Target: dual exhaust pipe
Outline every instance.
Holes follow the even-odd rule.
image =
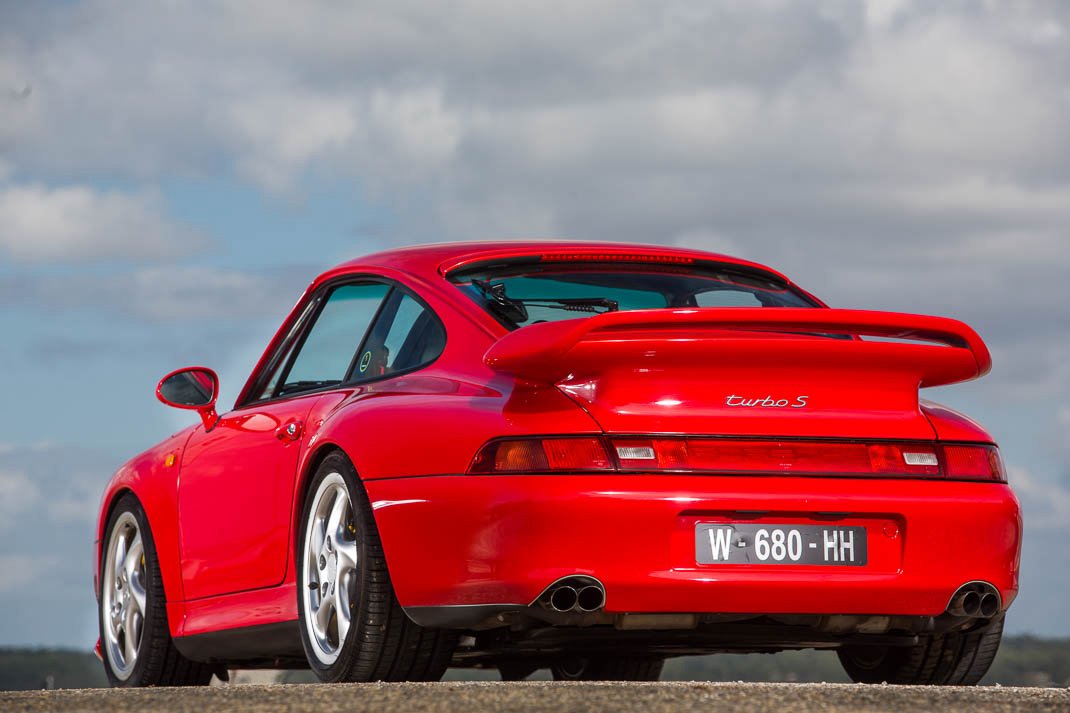
[[[605,604],[605,591],[603,585],[597,580],[591,577],[583,576],[566,577],[556,582],[546,589],[539,600],[543,607],[558,613],[591,613],[601,610]]]
[[[1002,608],[1001,598],[997,590],[990,584],[983,582],[972,582],[961,587],[953,596],[947,609],[948,613],[954,616],[972,618],[991,618],[1000,612]]]
[[[544,608],[560,614],[573,613],[587,614],[599,611],[605,607],[606,596],[604,587],[597,579],[583,575],[577,575],[559,580],[548,587],[537,600]],[[947,613],[957,617],[990,619],[1002,611],[1002,600],[998,591],[991,583],[977,581],[968,583],[959,588],[952,597],[947,608]]]

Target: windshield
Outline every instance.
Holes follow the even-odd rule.
[[[611,311],[698,307],[812,307],[819,306],[803,294],[778,281],[729,269],[721,271],[713,269],[631,265],[624,267],[585,264],[550,266],[530,265],[483,271],[466,271],[464,275],[450,278],[468,295],[507,327],[514,328],[540,322],[572,319]]]

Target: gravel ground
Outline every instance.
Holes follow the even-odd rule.
[[[306,711],[318,713],[340,710],[359,712],[426,713],[507,713],[513,711],[535,711],[579,713],[617,711],[695,713],[812,711],[961,711],[969,713],[1047,711],[1070,712],[1070,689],[977,687],[961,688],[841,685],[835,684],[675,683],[501,683],[469,682],[465,683],[227,686],[217,688],[113,690],[72,690],[0,693],[0,711],[94,711],[151,713],[157,711],[200,713],[226,712]]]

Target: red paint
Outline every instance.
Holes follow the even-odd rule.
[[[226,413],[209,433],[197,428],[188,442],[181,463],[181,475],[178,490],[180,544],[185,598],[190,600],[279,585],[283,580],[291,535],[289,528],[292,494],[302,444],[278,438],[277,431],[290,421],[304,421],[320,394],[315,394]]]
[[[1022,517],[1009,485],[917,478],[607,472],[464,476],[478,451],[492,439],[577,435],[604,440],[697,435],[741,438],[880,441],[992,444],[991,436],[965,416],[918,399],[918,387],[976,378],[991,367],[987,349],[973,330],[951,319],[842,310],[717,308],[617,313],[508,331],[445,278],[450,271],[494,259],[529,256],[556,263],[568,255],[646,255],[671,266],[710,261],[781,275],[760,265],[692,250],[634,245],[534,243],[437,245],[379,253],[339,266],[317,277],[272,339],[237,402],[248,401],[257,377],[318,290],[330,282],[364,274],[391,280],[418,294],[446,325],[447,347],[435,362],[410,374],[232,409],[211,426],[193,425],[131,460],[116,473],[105,492],[97,533],[100,540],[110,507],[123,491],[134,492],[146,511],[159,554],[172,633],[177,636],[296,619],[294,543],[306,482],[323,448],[341,448],[351,458],[370,495],[398,599],[406,606],[528,603],[556,578],[583,572],[605,583],[609,611],[939,614],[958,585],[977,578],[993,582],[1009,604],[1016,594]],[[759,523],[817,523],[839,512],[837,523],[866,527],[871,550],[866,567],[696,565],[693,525],[749,517],[736,511],[760,511]],[[918,339],[922,342],[817,339],[798,335],[799,330]],[[292,422],[301,426],[291,438],[284,427]],[[167,454],[178,454],[175,466],[165,466]]]
[[[590,574],[605,583],[609,612],[840,613],[936,615],[943,611],[956,587],[974,578],[993,582],[1008,602],[1018,592],[1017,557],[1020,538],[1019,503],[1006,485],[881,479],[588,474],[564,476],[451,476],[421,479],[418,488],[403,480],[374,481],[367,485],[383,541],[388,542],[392,581],[403,606],[455,603],[529,603],[553,580],[574,573]],[[696,565],[694,554],[694,523],[747,519],[739,511],[764,512],[755,522],[860,525],[867,527],[870,564],[859,568],[794,565]],[[882,532],[890,524],[902,534],[892,539]],[[816,517],[819,512],[849,514],[839,519]]]
[[[238,621],[240,626],[252,626],[296,619],[296,591],[294,582],[289,582],[285,585],[201,599],[184,604],[184,620],[177,630],[172,627],[174,636],[191,636],[233,627]]]

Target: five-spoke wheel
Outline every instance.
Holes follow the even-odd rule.
[[[355,527],[352,521],[352,506],[345,481],[340,473],[332,472],[322,479],[310,501],[311,515],[307,520],[304,543],[302,594],[305,598],[304,614],[306,627],[312,633],[313,653],[322,664],[329,665],[335,662],[350,628],[359,590],[357,579],[358,553]]]
[[[406,616],[394,593],[381,543],[368,498],[352,464],[339,450],[323,458],[309,483],[296,544],[297,595],[302,642],[310,667],[322,681],[438,680],[447,669],[456,641],[456,633],[419,627]]]
[[[113,686],[155,686],[202,685],[208,683],[214,672],[210,666],[188,660],[175,649],[168,627],[166,600],[153,539],[142,505],[133,494],[127,493],[117,500],[107,521],[100,563],[99,620],[102,654],[106,675]]]
[[[117,677],[124,679],[128,678],[136,663],[144,629],[147,596],[145,583],[146,577],[144,546],[133,512],[122,512],[110,532],[109,543],[102,569],[101,605],[105,623],[102,642],[107,656]]]

